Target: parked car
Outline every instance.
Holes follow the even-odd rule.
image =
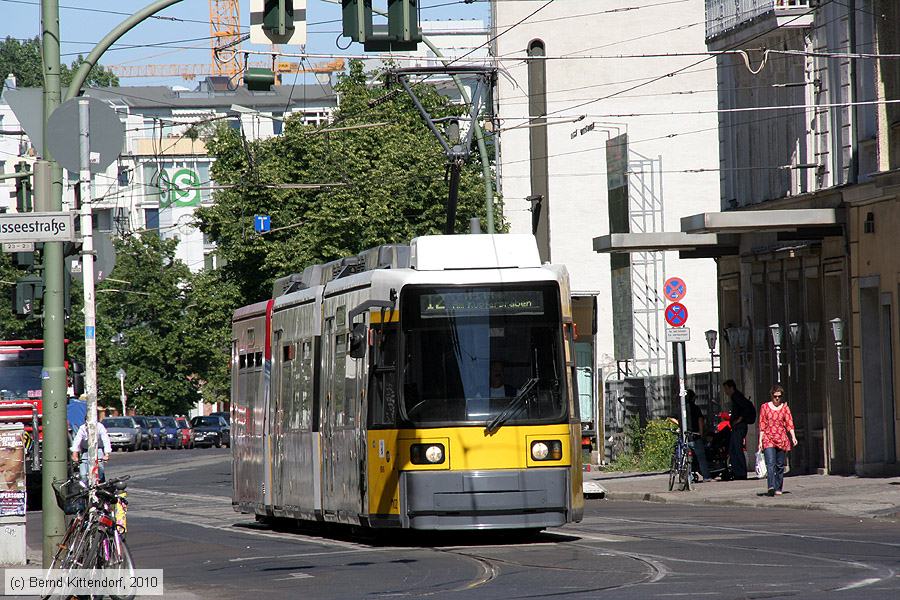
[[[197,416],[190,421],[193,429],[195,446],[219,447],[223,446],[230,447],[230,427],[223,417],[219,416]]]
[[[161,416],[155,418],[160,422],[161,426],[160,435],[162,448],[168,448],[179,449],[183,447],[181,438],[180,429],[174,417]]]
[[[216,411],[218,412],[213,412],[208,416],[215,416],[222,417],[230,427],[230,412],[226,411]]]
[[[103,419],[102,423],[106,427],[113,450],[122,450],[133,451],[141,447],[143,443],[143,434],[141,428],[133,417],[111,417]]]
[[[160,447],[159,426],[155,419],[151,421],[151,418],[144,416],[136,416],[132,417],[142,430],[142,443],[141,448],[144,450],[157,449]]]
[[[179,427],[179,430],[182,442],[182,448],[193,448],[194,444],[193,435],[193,431],[187,418],[183,417],[176,417],[175,419]]]

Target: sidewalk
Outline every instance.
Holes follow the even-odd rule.
[[[746,481],[710,481],[694,485],[690,492],[668,491],[668,473],[633,473],[592,471],[583,472],[586,494],[598,484],[603,490],[597,490],[605,499],[685,504],[706,504],[793,508],[808,510],[822,510],[853,517],[900,519],[900,477],[884,478],[861,478],[853,476],[804,475],[784,477],[784,496],[769,497],[756,495],[767,490],[765,481],[756,480],[754,474]]]

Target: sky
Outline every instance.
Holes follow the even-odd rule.
[[[127,34],[100,59],[102,64],[130,65],[145,64],[189,64],[210,62],[209,0],[184,0],[158,14],[180,20],[149,19]],[[125,13],[131,13],[150,4],[152,0],[59,0],[62,62],[70,63],[80,54],[86,55],[98,41],[126,17]],[[342,39],[339,48],[337,42],[341,27],[341,6],[320,0],[307,0],[308,40],[306,50],[311,53],[361,53],[361,46]],[[0,37],[32,38],[40,34],[40,0],[0,0]],[[422,20],[454,19],[482,19],[487,25],[489,16],[489,3],[481,0],[468,5],[462,0],[422,0]],[[134,79],[126,78],[120,81],[121,85],[195,85],[177,78]],[[240,0],[242,29],[248,30],[250,0]],[[245,44],[244,49],[264,50],[268,48]],[[298,52],[299,48],[281,47],[286,52]],[[379,4],[386,4],[385,0],[375,0]]]

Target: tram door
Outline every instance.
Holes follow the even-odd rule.
[[[335,512],[334,494],[335,486],[335,469],[336,457],[335,430],[336,426],[335,419],[334,393],[335,339],[334,325],[336,320],[332,317],[325,319],[323,335],[323,378],[320,426],[322,450],[322,504],[323,510],[326,514]]]

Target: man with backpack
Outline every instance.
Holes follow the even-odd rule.
[[[722,384],[723,391],[731,400],[732,405],[730,419],[731,433],[729,443],[729,454],[733,476],[735,480],[747,480],[747,463],[745,451],[745,440],[748,429],[748,425],[754,423],[756,419],[756,410],[753,404],[736,387],[735,380],[729,379]]]

